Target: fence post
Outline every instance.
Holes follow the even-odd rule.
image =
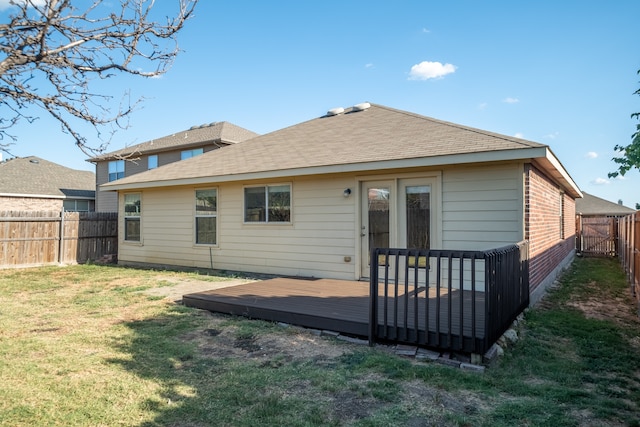
[[[576,218],[576,237],[575,248],[580,254],[582,251],[582,215],[577,213]]]
[[[64,219],[65,211],[63,206],[62,209],[60,213],[60,221],[59,236],[58,259],[58,263],[61,264],[62,262],[64,250],[64,235],[65,223]]]

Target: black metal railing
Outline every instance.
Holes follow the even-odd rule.
[[[523,242],[485,251],[472,251],[378,248],[371,251],[369,342],[386,341],[409,343],[428,347],[482,354],[504,333],[515,319],[529,304],[528,242]]]

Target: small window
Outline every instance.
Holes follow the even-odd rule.
[[[140,194],[124,194],[124,241],[132,241],[139,242],[141,234],[140,229],[141,203],[141,198]]]
[[[195,209],[195,234],[196,244],[217,245],[217,189],[208,189],[206,190],[196,190]]]
[[[249,187],[245,188],[245,222],[264,222],[268,223],[275,222],[290,222],[291,200],[291,185],[277,185],[273,186]]]
[[[148,158],[148,169],[154,169],[158,167],[158,155],[149,155]]]
[[[64,210],[68,212],[90,212],[90,204],[88,200],[63,200],[63,206]]]
[[[115,160],[109,162],[108,167],[108,178],[109,182],[124,178],[125,169],[125,165],[124,160]]]
[[[203,154],[203,148],[196,148],[198,149],[185,150],[181,152],[181,160],[183,160]]]

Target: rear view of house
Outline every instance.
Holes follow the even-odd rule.
[[[373,247],[422,247],[439,249],[484,250],[528,240],[530,249],[530,282],[533,298],[573,257],[575,233],[575,201],[582,193],[547,145],[442,121],[375,104],[363,103],[350,108],[337,108],[320,117],[199,156],[105,184],[102,191],[118,191],[120,219],[119,262],[127,264],[163,264],[284,275],[359,280],[370,276],[370,252]]]

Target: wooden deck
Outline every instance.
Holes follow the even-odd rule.
[[[183,303],[187,306],[224,313],[324,330],[329,330],[365,338],[369,335],[369,282],[322,279],[275,278],[226,288],[184,295]],[[378,335],[395,342],[410,343],[417,342],[417,336],[430,335],[429,342],[440,348],[462,348],[463,343],[470,340],[475,341],[484,337],[484,295],[478,292],[473,298],[471,292],[454,291],[449,296],[443,288],[438,298],[434,289],[430,289],[428,299],[423,287],[417,292],[410,292],[386,303],[382,289],[378,301]]]

